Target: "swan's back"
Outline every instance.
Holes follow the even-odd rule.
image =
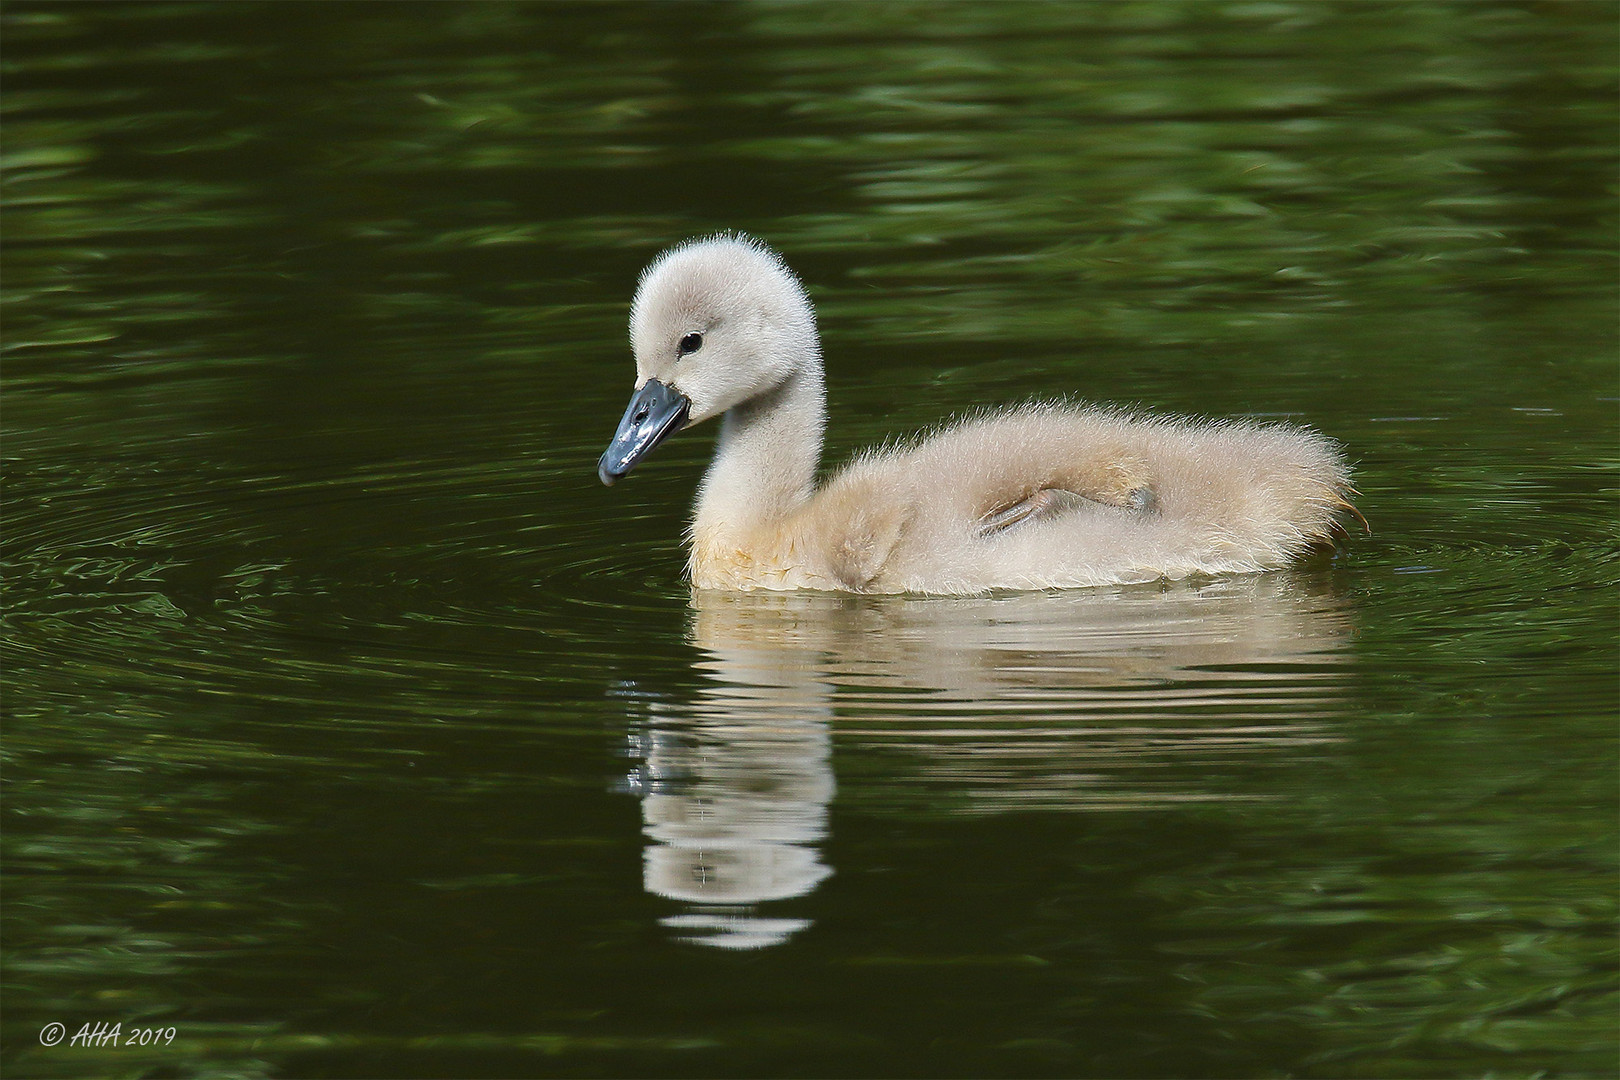
[[[1069,587],[1282,568],[1311,547],[1331,542],[1336,512],[1347,507],[1348,470],[1334,443],[1314,433],[1287,425],[1138,416],[1123,412],[1058,404],[1035,404],[966,419],[909,444],[865,454],[832,479],[818,496],[819,517],[840,518],[879,506],[905,509],[883,523],[894,542],[865,589],[956,594],[1002,588]],[[1148,510],[1080,499],[1061,512],[1030,519],[986,536],[974,527],[986,514],[1044,490],[1128,492],[1146,483],[1156,500]]]

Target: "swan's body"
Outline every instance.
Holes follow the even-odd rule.
[[[665,437],[689,423],[723,417],[714,458],[698,493],[691,530],[690,577],[695,588],[970,594],[989,590],[1085,586],[1281,568],[1332,537],[1337,510],[1347,509],[1348,470],[1332,442],[1289,426],[1157,418],[1062,404],[1031,404],[960,421],[913,442],[863,454],[817,489],[815,482],[825,420],[823,372],[813,310],[799,282],[773,251],[747,238],[722,234],[665,251],[643,274],[630,317],[639,387],[598,470],[605,484],[618,479]]]

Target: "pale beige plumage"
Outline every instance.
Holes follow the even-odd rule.
[[[1349,470],[1332,442],[1290,425],[1164,418],[1061,403],[1034,403],[964,419],[900,445],[864,453],[817,488],[815,481],[826,415],[822,368],[813,310],[799,282],[776,254],[752,239],[728,234],[689,242],[663,253],[643,274],[630,319],[639,389],[599,469],[606,483],[619,478],[664,437],[685,424],[722,416],[716,453],[698,493],[690,535],[690,580],[699,589],[810,589],[963,595],[993,590],[1087,586],[1282,568],[1314,546],[1329,544],[1349,488]]]

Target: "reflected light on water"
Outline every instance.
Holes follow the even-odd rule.
[[[888,764],[889,774],[865,778],[861,797],[902,804],[929,789],[961,814],[1015,810],[1102,811],[1259,797],[1222,789],[1218,775],[1223,764],[1269,756],[1291,759],[1340,737],[1327,720],[1342,688],[1350,622],[1332,594],[1301,575],[1275,574],[1180,586],[1007,595],[965,599],[849,597],[798,593],[694,593],[690,636],[706,683],[689,702],[652,702],[631,740],[640,765],[630,784],[643,798],[646,891],[682,904],[682,913],[660,921],[684,940],[730,948],[758,948],[782,942],[809,922],[760,914],[760,905],[807,895],[832,872],[820,856],[834,796],[833,739],[854,744]]]

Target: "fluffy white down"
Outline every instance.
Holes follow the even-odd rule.
[[[857,458],[817,488],[814,481],[826,419],[822,364],[813,308],[802,286],[778,255],[759,242],[735,233],[685,242],[659,256],[644,273],[630,315],[638,387],[653,377],[690,400],[690,422],[723,417],[714,458],[700,488],[689,533],[691,583],[701,589],[811,589],[963,595],[995,590],[1085,586],[1281,568],[1314,547],[1331,543],[1339,511],[1349,511],[1349,470],[1335,444],[1314,432],[1290,425],[1158,417],[1059,402],[1038,402],[980,414]],[[679,343],[701,334],[702,348],[684,354]],[[1038,507],[1020,519],[1017,507]],[[1048,490],[1063,499],[1041,502]]]

